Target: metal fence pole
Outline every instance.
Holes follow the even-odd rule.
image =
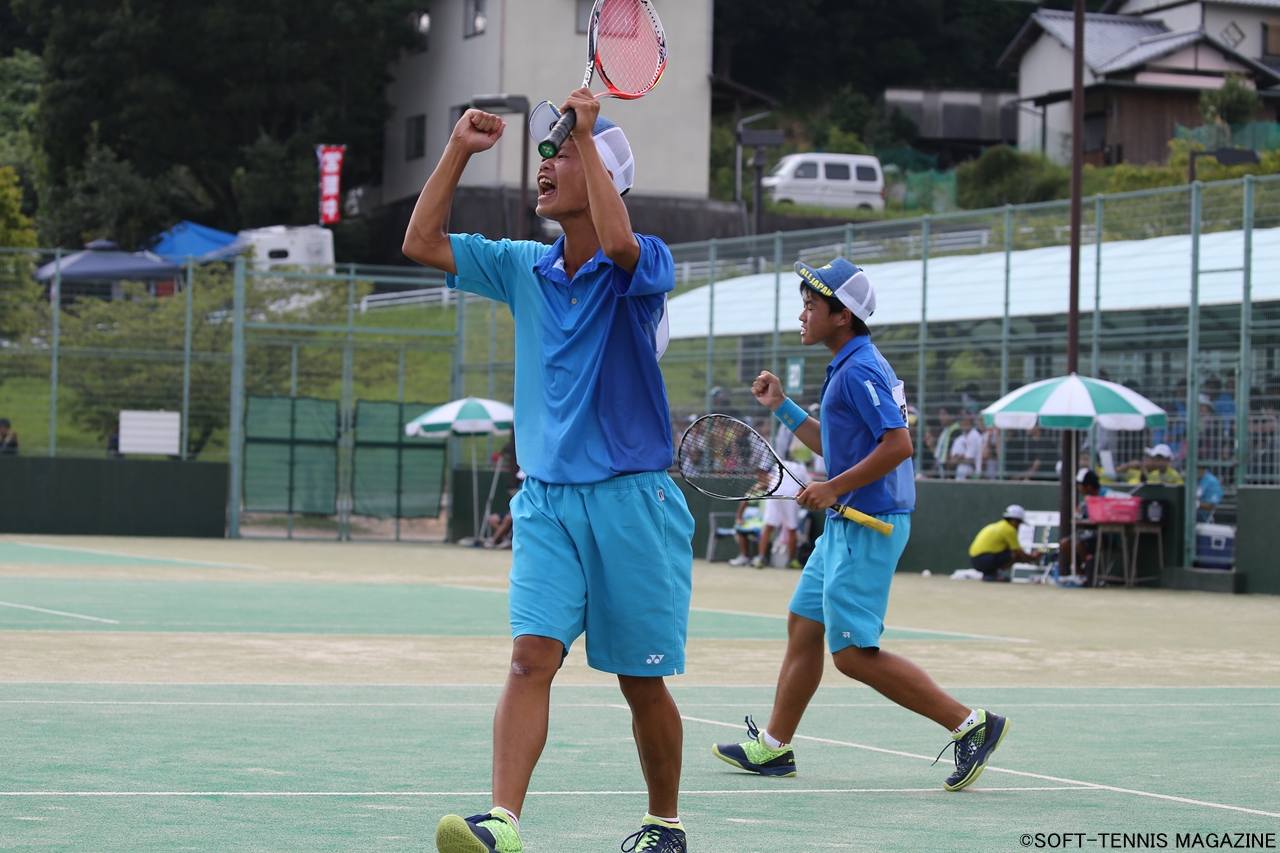
[[[290,362],[290,396],[291,400],[290,409],[291,413],[288,496],[287,513],[287,539],[293,539],[294,515],[294,496],[295,488],[294,481],[295,451],[296,445],[294,441],[296,429],[296,403],[294,399],[297,395],[298,345],[294,343],[291,347]]]
[[[1242,296],[1240,326],[1240,360],[1236,391],[1236,418],[1237,488],[1247,485],[1250,447],[1249,421],[1252,374],[1252,251],[1255,197],[1255,187],[1253,175],[1245,175],[1243,187],[1243,247]]]
[[[1191,186],[1191,273],[1188,323],[1186,408],[1187,412],[1184,500],[1185,517],[1183,551],[1183,565],[1189,567],[1193,565],[1195,555],[1198,500],[1196,485],[1198,481],[1199,395],[1198,367],[1200,314],[1199,307],[1200,247],[1202,207],[1202,182],[1196,181]]]
[[[1005,260],[1003,313],[1001,331],[1001,365],[1000,398],[1009,393],[1010,375],[1010,336],[1011,332],[1010,311],[1012,244],[1013,206],[1006,203],[1004,222],[1004,240]],[[999,435],[998,456],[998,478],[1004,479],[1006,471],[1006,438],[1005,431],[1001,430]]]
[[[921,307],[918,335],[918,360],[917,393],[919,417],[917,423],[916,450],[918,458],[916,466],[917,472],[924,472],[927,448],[925,440],[927,419],[926,408],[927,399],[926,386],[926,355],[928,330],[927,323],[927,300],[930,217],[926,214],[921,217],[922,237]]]
[[[245,390],[245,261],[242,255],[235,258],[233,294],[233,310],[230,421],[230,469],[228,531],[229,538],[239,538],[243,474]]]
[[[339,540],[350,540],[351,486],[353,469],[354,387],[354,320],[355,298],[355,266],[353,262],[348,269],[348,312],[347,335],[343,352],[341,406],[340,422],[341,426],[340,449],[341,459],[339,489]]]
[[[62,251],[59,247],[55,252],[55,271],[50,296],[52,329],[51,334],[50,396],[48,454],[51,458],[56,456],[57,397],[58,393],[59,348],[60,340],[61,262]]]
[[[404,440],[402,425],[404,420],[405,351],[403,347],[399,350],[398,367],[397,400],[399,407],[400,420],[397,425],[397,459],[395,540],[400,542],[401,536],[402,496],[403,484],[403,457],[402,452]]]
[[[708,318],[706,361],[706,413],[712,413],[712,390],[714,383],[714,362],[715,348],[714,325],[715,291],[717,256],[717,246],[716,239],[711,239],[709,247]]]
[[[846,223],[845,227],[844,240],[845,245],[844,250],[844,259],[852,263],[852,253],[853,227],[851,223]]]
[[[772,344],[771,371],[774,375],[778,375],[779,369],[780,328],[780,306],[783,248],[783,238],[781,232],[776,232],[774,237],[775,273],[775,291],[774,326]]]
[[[1101,298],[1101,282],[1103,227],[1103,197],[1099,194],[1095,199],[1095,301],[1093,319],[1091,358],[1091,369],[1094,378],[1100,378],[1100,332],[1102,313],[1100,302]]]
[[[192,326],[194,271],[194,263],[192,258],[188,256],[185,295],[185,311],[181,425],[181,449],[180,458],[185,461],[188,455],[190,429],[189,420],[191,377],[191,356],[193,331]]]

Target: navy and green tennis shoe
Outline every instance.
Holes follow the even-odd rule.
[[[640,830],[625,839],[621,846],[622,853],[687,853],[687,845],[686,834],[682,825],[671,825],[652,818],[646,817]]]
[[[773,749],[766,744],[762,735],[750,717],[747,717],[748,734],[751,739],[742,743],[713,745],[712,751],[715,756],[728,763],[746,771],[768,776],[791,777],[796,776],[795,755],[789,744],[780,749]]]
[[[496,807],[491,812],[464,818],[457,815],[447,815],[439,823],[436,833],[436,847],[439,853],[523,853],[522,844],[516,828],[508,815]]]
[[[953,739],[939,754],[939,760],[946,749],[954,747],[955,770],[944,782],[944,788],[949,791],[958,791],[972,784],[982,773],[992,752],[999,746],[1008,730],[1009,725],[1007,719],[999,715],[977,709],[978,721],[962,733],[952,735]]]

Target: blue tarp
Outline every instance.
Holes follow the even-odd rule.
[[[183,262],[189,257],[199,260],[208,255],[214,255],[234,243],[238,239],[236,235],[188,221],[182,221],[156,237],[152,251],[166,260],[177,262]]]

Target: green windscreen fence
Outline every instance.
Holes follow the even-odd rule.
[[[303,398],[250,396],[247,402],[245,426],[244,505],[245,511],[282,512],[331,515],[337,512],[339,422],[337,401]]]
[[[431,408],[432,404],[357,401],[352,494],[355,514],[384,518],[417,518],[438,516],[445,482],[446,444],[442,441],[405,436],[404,424]]]

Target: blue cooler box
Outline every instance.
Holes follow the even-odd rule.
[[[1202,568],[1230,570],[1234,563],[1234,542],[1236,531],[1233,526],[1211,523],[1196,523],[1196,564]]]

